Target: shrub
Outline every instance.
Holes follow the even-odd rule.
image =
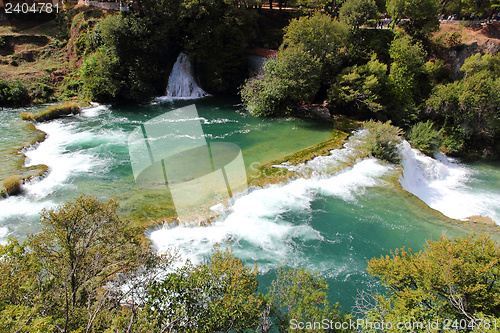
[[[391,125],[391,120],[384,123],[371,120],[364,123],[364,128],[368,130],[368,133],[365,139],[366,139],[361,148],[362,150],[376,158],[392,163],[400,163],[399,145],[402,141],[402,130],[398,127]]]
[[[54,91],[53,87],[43,83],[37,83],[39,84],[35,84],[33,88],[32,87],[31,95],[34,100],[34,103],[44,103],[50,101]]]
[[[0,80],[0,106],[18,106],[25,105],[30,103],[30,99],[27,88],[21,83],[19,82],[9,82]]]
[[[312,56],[301,48],[297,47],[290,47],[280,52],[278,59],[272,59],[267,62],[264,67],[265,75],[260,77],[249,80],[242,89],[240,93],[244,104],[253,116],[266,116],[275,114],[279,112],[283,113],[288,107],[303,101],[309,102],[320,87],[320,74],[321,66],[317,57]]]
[[[442,131],[438,131],[433,128],[433,123],[429,120],[425,122],[420,122],[412,126],[408,134],[408,139],[410,143],[413,147],[418,149],[427,155],[432,156],[435,152],[440,150],[443,144]]]
[[[88,94],[91,99],[100,102],[107,102],[113,100],[117,95],[120,85],[120,80],[115,76],[119,69],[119,60],[112,50],[107,50],[103,47],[100,47],[96,52],[86,59],[80,69],[83,86],[84,91]]]

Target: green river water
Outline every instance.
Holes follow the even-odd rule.
[[[437,240],[441,235],[452,236],[493,230],[485,226],[465,224],[448,218],[430,206],[453,218],[464,218],[471,215],[490,216],[496,223],[500,223],[500,164],[490,163],[461,164],[441,157],[425,160],[408,147],[402,152],[406,156],[402,186],[420,196],[426,203],[402,189],[398,180],[400,171],[394,166],[383,165],[374,159],[359,160],[349,167],[334,174],[324,172],[326,166],[336,163],[348,149],[330,158],[320,159],[306,167],[313,171],[311,179],[298,178],[286,184],[272,185],[263,189],[253,188],[236,195],[228,208],[209,227],[187,226],[158,228],[147,233],[159,251],[172,247],[178,248],[183,258],[198,262],[207,258],[214,244],[230,242],[236,255],[250,265],[257,263],[260,271],[263,291],[270,283],[277,267],[284,264],[295,267],[302,266],[318,272],[329,282],[331,301],[341,302],[346,310],[353,305],[357,290],[378,289],[377,281],[366,273],[366,261],[375,256],[386,255],[392,249],[405,246],[418,251],[428,240]],[[247,173],[255,172],[255,166],[331,138],[331,125],[301,120],[277,120],[253,118],[244,111],[236,99],[205,98],[201,100],[154,103],[150,105],[122,107],[97,106],[85,109],[81,114],[41,124],[36,126],[48,134],[46,141],[27,151],[26,165],[47,164],[51,172],[43,179],[23,186],[23,195],[0,199],[0,241],[5,242],[8,236],[23,238],[30,233],[39,231],[38,214],[43,208],[51,208],[81,194],[91,194],[103,199],[115,197],[120,204],[120,214],[135,219],[156,219],[174,213],[168,190],[140,188],[134,181],[127,142],[128,135],[141,124],[176,108],[195,103],[207,142],[227,142],[237,144],[241,149]],[[22,140],[19,117],[20,109],[0,110],[0,152]]]

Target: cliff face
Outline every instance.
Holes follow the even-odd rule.
[[[436,34],[437,38],[448,38],[454,34],[459,38],[459,44],[449,48],[447,52],[448,62],[450,64],[453,75],[453,79],[459,79],[462,75],[460,69],[464,63],[465,59],[475,54],[479,53],[483,54],[488,53],[497,54],[500,50],[500,23],[493,23],[482,25],[480,24],[467,27],[462,27],[458,24],[444,23],[446,24],[441,24],[441,30]]]

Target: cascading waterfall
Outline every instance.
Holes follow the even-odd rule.
[[[466,166],[460,164],[442,154],[438,153],[432,158],[411,147],[408,142],[404,141],[401,148],[403,172],[400,182],[404,189],[418,197],[430,207],[439,211],[449,217],[457,219],[466,219],[472,216],[487,216],[491,218],[498,224],[500,220],[498,212],[498,205],[500,198],[498,193],[481,190],[475,190],[467,185],[469,178],[473,175],[474,171]]]
[[[206,92],[198,86],[194,78],[191,64],[187,55],[181,52],[178,57],[174,65],[168,80],[166,99],[170,100],[175,99],[194,99],[209,96]]]

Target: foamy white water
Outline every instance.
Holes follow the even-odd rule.
[[[330,174],[343,168],[352,165],[356,159],[360,157],[360,153],[359,148],[360,144],[364,139],[367,133],[367,130],[362,129],[354,132],[345,143],[342,149],[331,150],[329,155],[325,156],[318,156],[313,159],[302,164],[292,165],[285,163],[274,167],[283,167],[290,171],[296,172],[297,173],[304,177],[317,176],[325,174]]]
[[[195,99],[204,97],[209,95],[202,89],[198,85],[194,77],[192,66],[187,55],[181,52],[176,60],[169,77],[167,88],[166,96],[156,98],[155,101],[163,101],[185,99]]]
[[[469,179],[474,175],[474,171],[469,167],[462,165],[440,153],[433,158],[425,155],[416,149],[412,149],[409,143],[404,140],[401,152],[402,156],[403,174],[399,181],[404,189],[418,197],[430,207],[439,211],[450,218],[463,219],[476,215],[487,216],[493,219],[496,223],[500,224],[499,208],[500,204],[500,193],[474,189],[468,186]]]
[[[26,152],[26,166],[41,164],[46,164],[49,168],[49,175],[43,179],[24,186],[27,195],[39,198],[43,198],[62,186],[71,175],[88,172],[99,163],[92,155],[81,151],[73,152],[68,152],[66,147],[71,144],[81,143],[87,137],[93,134],[86,132],[79,133],[74,131],[74,125],[65,125],[59,121],[39,124],[37,128],[47,133],[47,138],[34,149]]]
[[[169,248],[175,248],[179,250],[182,257],[196,263],[207,257],[214,244],[231,241],[235,252],[238,257],[250,260],[260,260],[259,269],[266,271],[284,262],[291,257],[299,261],[305,259],[294,244],[294,237],[303,240],[322,240],[320,233],[307,224],[295,224],[287,220],[284,216],[289,212],[310,210],[310,203],[320,195],[335,197],[348,201],[355,201],[357,196],[363,194],[365,188],[382,184],[380,177],[390,170],[391,166],[383,166],[374,159],[367,159],[358,162],[354,166],[332,176],[325,175],[306,179],[301,178],[291,181],[287,184],[271,185],[265,188],[253,189],[236,199],[234,203],[224,215],[208,227],[190,226],[164,227],[158,230],[151,232],[150,237],[157,249],[161,252]]]
[[[44,209],[55,208],[60,202],[61,198],[55,200],[53,194],[60,190],[72,186],[72,178],[105,169],[107,160],[99,159],[97,155],[86,149],[77,149],[73,147],[88,143],[91,147],[94,140],[103,143],[123,140],[119,133],[114,132],[106,133],[94,133],[88,130],[84,131],[79,131],[74,123],[70,125],[60,120],[56,120],[46,123],[38,124],[37,128],[47,133],[46,140],[35,146],[23,151],[26,156],[25,166],[44,164],[49,167],[48,175],[40,179],[34,179],[29,183],[22,185],[22,194],[0,200],[0,239],[5,242],[5,237],[17,230],[20,216],[22,220],[36,220],[36,216]],[[104,108],[98,107],[95,111],[102,112]]]

